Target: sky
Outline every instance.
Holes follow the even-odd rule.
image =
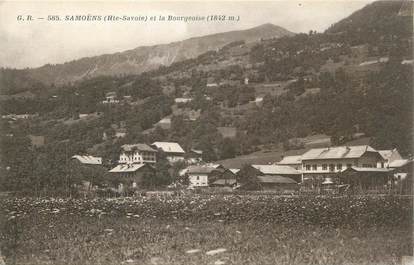
[[[120,52],[142,46],[174,42],[197,36],[201,36],[221,32],[251,28],[266,23],[271,23],[282,27],[296,33],[312,30],[323,31],[332,24],[350,15],[373,0],[332,0],[316,1],[312,0],[294,1],[233,1],[229,0],[217,2],[209,1],[183,2],[165,1],[161,2],[147,1],[118,1],[112,0],[90,1],[0,1],[0,67],[17,68],[38,67],[48,63],[53,64],[62,63],[81,58],[103,54]],[[221,15],[239,17],[239,21],[222,21],[208,22],[158,21],[159,15],[165,17],[169,15],[174,16],[198,16]],[[62,20],[67,16],[88,14],[103,17],[108,15],[121,16],[147,16],[147,21],[68,21]],[[24,19],[28,15],[32,16],[35,20],[17,20],[20,14]],[[48,16],[58,16],[62,19],[58,21],[47,20]],[[157,16],[157,21],[149,21],[150,16]]]

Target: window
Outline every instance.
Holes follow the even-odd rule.
[[[199,180],[200,179],[199,176],[196,176],[196,180]]]
[[[337,164],[337,170],[342,170],[342,164]]]
[[[311,170],[311,165],[306,165],[306,170],[309,171]]]
[[[384,168],[385,164],[384,166],[384,162],[381,162],[381,168]]]
[[[316,171],[317,169],[317,165],[315,163],[313,166],[312,164],[312,169]]]
[[[334,171],[335,169],[335,165],[333,164],[329,164],[329,171]]]
[[[351,168],[352,166],[352,164],[347,164],[346,166],[347,168]]]
[[[327,170],[327,164],[322,164],[322,170]]]

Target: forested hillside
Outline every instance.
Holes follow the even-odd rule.
[[[203,150],[204,161],[213,161],[250,153],[268,146],[282,146],[286,149],[295,148],[289,140],[316,134],[331,135],[333,144],[342,144],[361,133],[371,137],[373,147],[381,149],[396,147],[406,156],[411,152],[412,128],[413,69],[412,46],[412,16],[407,16],[407,5],[397,1],[373,3],[334,25],[322,33],[312,31],[285,37],[254,42],[237,41],[229,43],[217,50],[204,53],[195,58],[173,63],[138,75],[99,77],[60,86],[39,84],[21,73],[10,71],[6,83],[14,87],[1,88],[9,93],[0,97],[1,114],[5,115],[1,121],[1,165],[3,185],[6,189],[31,188],[27,176],[41,179],[39,185],[56,185],[49,179],[67,173],[66,159],[75,154],[90,154],[100,156],[109,164],[117,160],[120,145],[127,143],[162,141],[178,141],[187,151],[193,148]],[[117,103],[104,104],[107,92],[115,92]],[[42,136],[45,140],[43,145],[34,145],[29,136]],[[164,118],[171,118],[171,124],[166,127],[157,122]],[[11,114],[37,114],[29,118],[16,118]],[[14,93],[26,91],[18,87],[30,87],[31,95]],[[225,130],[237,131],[233,137],[226,137]],[[176,99],[185,98],[185,102]],[[14,74],[19,80],[13,79]]]

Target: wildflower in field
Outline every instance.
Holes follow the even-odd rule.
[[[206,255],[214,255],[225,252],[228,250],[224,248],[219,248],[217,249],[208,251],[207,253],[206,251]]]
[[[201,250],[199,249],[189,249],[191,250],[187,250],[186,253],[188,254],[192,254],[201,252]]]

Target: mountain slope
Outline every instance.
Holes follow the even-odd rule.
[[[348,17],[336,23],[329,28],[325,33],[332,34],[340,34],[346,39],[352,39],[355,46],[361,43],[367,43],[374,44],[388,37],[392,43],[393,39],[399,39],[403,37],[411,36],[413,30],[412,17],[412,13],[413,5],[412,1],[376,1],[355,12]]]
[[[46,65],[42,67],[28,70],[29,76],[34,79],[47,84],[61,84],[81,80],[87,78],[103,75],[109,75],[111,76],[129,74],[138,74],[142,72],[155,69],[161,65],[166,66],[171,65],[172,63],[195,57],[210,50],[215,50],[231,42],[243,40],[246,42],[254,42],[263,39],[276,38],[284,36],[289,36],[294,34],[287,30],[271,24],[265,24],[257,27],[245,30],[233,31],[192,38],[183,41],[166,44],[151,46],[145,46],[123,52],[79,59],[62,64],[54,65]]]

